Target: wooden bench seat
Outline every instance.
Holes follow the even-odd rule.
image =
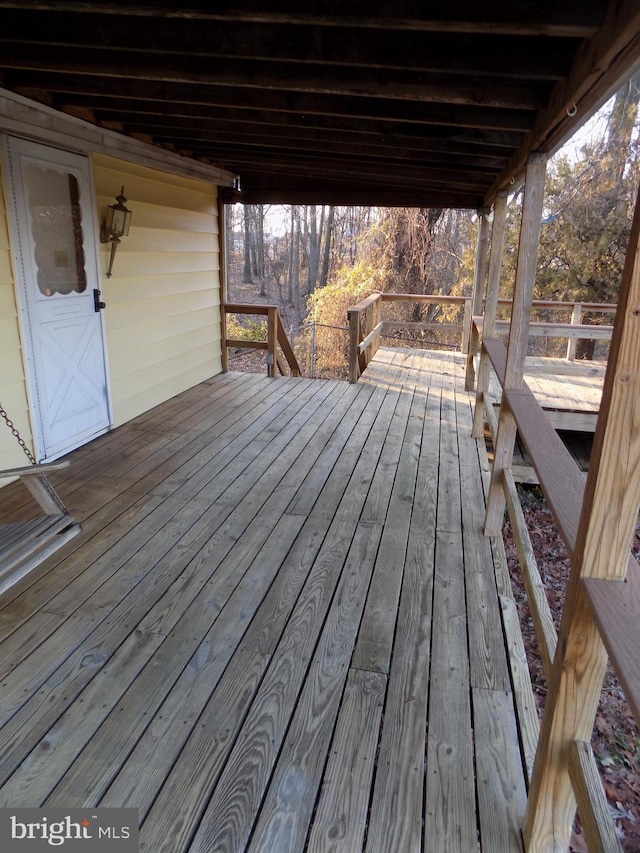
[[[0,594],[24,576],[81,531],[80,525],[59,505],[54,492],[47,484],[46,474],[68,466],[69,462],[59,462],[0,471],[0,480],[19,477],[34,497],[45,514],[27,521],[13,522],[0,525]]]

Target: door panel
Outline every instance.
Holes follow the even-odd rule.
[[[13,212],[18,251],[17,261],[25,342],[28,350],[30,389],[39,457],[43,459],[58,456],[106,430],[110,423],[103,329],[100,314],[95,312],[93,291],[98,285],[95,239],[96,232],[91,187],[91,174],[87,158],[23,140],[11,138],[7,145],[10,174],[16,204]]]

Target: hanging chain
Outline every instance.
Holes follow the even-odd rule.
[[[18,442],[26,456],[33,465],[37,464],[36,459],[26,445],[24,440],[0,403],[0,415]]]
[[[3,419],[32,465],[36,465],[37,461],[27,446],[24,440],[16,427],[0,403],[0,417]],[[39,477],[54,502],[64,515],[69,515],[68,511],[61,499],[44,473],[39,473]]]

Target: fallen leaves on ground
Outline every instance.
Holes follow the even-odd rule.
[[[620,842],[625,853],[637,853],[640,849],[640,734],[614,670],[608,665],[593,732],[592,745]],[[570,561],[550,511],[538,487],[518,486],[521,500],[540,574],[544,583],[552,617],[558,630],[570,568]],[[503,530],[508,563],[525,646],[534,693],[540,716],[543,712],[547,689],[544,672],[527,600],[510,523],[507,521]],[[571,847],[572,853],[581,853],[587,849],[578,823]],[[640,555],[640,524],[634,541],[634,554]]]

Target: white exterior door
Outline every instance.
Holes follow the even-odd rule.
[[[17,138],[9,138],[6,147],[9,170],[8,180],[15,203],[12,210],[15,255],[28,369],[29,387],[38,457],[42,460],[58,457],[108,429],[110,418],[103,325],[99,308],[96,239],[96,228],[90,168],[88,158]]]

